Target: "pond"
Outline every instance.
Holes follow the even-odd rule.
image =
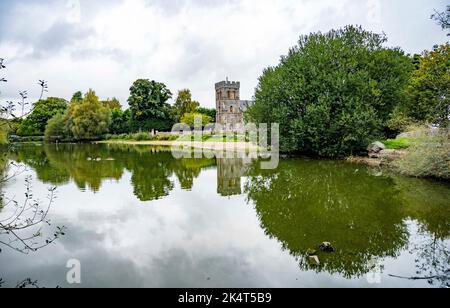
[[[301,158],[281,160],[277,170],[261,170],[258,161],[250,161],[239,158],[215,158],[175,159],[167,148],[146,146],[116,145],[23,145],[12,147],[6,159],[27,168],[1,187],[4,198],[15,198],[19,203],[24,200],[26,178],[31,176],[33,198],[45,202],[49,187],[56,186],[57,196],[48,213],[50,224],[43,227],[42,234],[53,233],[57,226],[66,226],[66,234],[50,245],[32,253],[23,254],[6,247],[0,247],[0,276],[4,282],[3,287],[13,286],[27,277],[38,281],[40,286],[49,287],[274,287],[445,287],[449,285],[450,253],[450,185],[443,183],[395,176],[361,166],[339,161],[317,160]],[[67,262],[76,259],[81,263],[81,285],[69,285],[66,280]],[[309,258],[322,242],[331,242],[336,251],[332,253],[316,251],[317,259]],[[5,206],[0,213],[0,219],[9,213]],[[427,278],[411,280],[393,276]]]

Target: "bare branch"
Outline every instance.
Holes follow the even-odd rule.
[[[44,92],[48,92],[48,85],[47,81],[43,80],[39,80],[38,84],[40,85],[41,89],[41,94],[39,100],[39,101],[42,100]]]

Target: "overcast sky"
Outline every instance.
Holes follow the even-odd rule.
[[[9,83],[0,85],[1,94],[0,101],[17,100],[19,90],[29,90],[31,101],[39,95],[38,79],[49,81],[50,95],[69,99],[77,89],[85,92],[90,88],[94,89],[101,98],[118,97],[125,106],[131,83],[138,78],[153,79],[165,83],[174,93],[183,88],[191,89],[194,97],[205,106],[214,107],[214,83],[227,78],[241,81],[241,99],[251,99],[259,77],[265,67],[277,64],[280,56],[296,43],[299,35],[342,27],[348,24],[358,24],[369,30],[387,33],[389,40],[388,46],[399,46],[409,53],[418,53],[448,40],[445,33],[429,18],[435,8],[443,11],[448,1],[441,0],[220,0],[0,0],[0,58],[4,58],[8,69],[0,71],[0,77],[7,77]]]

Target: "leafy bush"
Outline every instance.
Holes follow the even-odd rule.
[[[108,131],[111,121],[111,111],[100,103],[97,96],[93,90],[89,90],[84,97],[82,101],[78,102],[72,102],[69,108],[68,115],[68,126],[71,132],[77,140],[89,140],[98,138]]]
[[[410,147],[406,156],[394,164],[400,172],[406,175],[418,177],[429,177],[450,180],[450,130],[441,130],[437,132],[431,132],[425,133]]]
[[[133,140],[140,141],[148,141],[153,140],[153,136],[151,134],[147,133],[145,133],[141,132],[141,133],[134,134],[132,137]]]
[[[203,127],[209,125],[207,124],[211,124],[213,120],[210,116],[195,112],[197,113],[187,113],[181,118],[180,122],[184,124],[187,124],[190,128],[194,128],[195,122],[195,118],[197,117],[201,119]]]
[[[26,119],[20,123],[17,128],[17,130],[16,132],[18,136],[38,136],[43,134],[37,129],[32,121],[28,119]]]
[[[421,58],[418,69],[414,73],[411,78],[407,89],[408,99],[403,107],[406,113],[411,117],[420,121],[427,121],[435,124],[439,124],[443,127],[448,127],[450,123],[450,76],[449,72],[450,68],[450,43],[439,46],[437,46],[431,51],[426,51]]]
[[[158,141],[177,141],[179,137],[178,135],[165,134],[163,135],[158,135],[154,138]]]
[[[387,123],[387,128],[396,133],[396,134],[407,131],[410,127],[418,124],[419,122],[420,121],[416,120],[409,116],[398,108],[392,113],[391,117]]]
[[[142,132],[134,134],[129,134],[109,135],[111,134],[105,135],[105,139],[108,140],[121,140],[140,141],[174,141],[178,140],[179,136],[178,135],[166,134],[162,134],[154,136],[153,136],[149,133]]]
[[[63,141],[67,140],[71,138],[70,135],[71,135],[67,126],[66,119],[66,115],[64,114],[58,114],[49,120],[45,130],[45,140],[50,142]]]
[[[41,136],[44,134],[47,123],[52,118],[57,114],[64,113],[67,109],[68,103],[65,99],[53,97],[49,97],[49,98],[39,101],[33,104],[33,109],[30,115],[19,125],[16,133],[20,136]]]
[[[8,126],[5,120],[0,120],[0,145],[3,145],[8,143]]]
[[[129,140],[131,139],[131,135],[129,134],[123,133],[125,134],[114,135],[114,138],[112,139],[123,140]]]
[[[123,111],[119,109],[112,109],[111,112],[111,123],[109,129],[110,133],[115,134],[121,134],[129,132],[130,130],[131,113],[129,109],[125,111]]]
[[[132,120],[129,124],[129,131],[131,132],[148,131],[156,130],[154,131],[171,131],[172,128],[175,123],[174,119],[168,118],[166,119],[156,119],[144,120],[140,121]]]
[[[209,116],[212,120],[212,123],[216,122],[216,116],[217,112],[216,109],[212,108],[199,107],[195,112],[205,115]]]
[[[349,26],[342,30],[334,30],[326,34],[317,33],[301,37],[297,46],[291,49],[287,56],[282,57],[279,66],[266,69],[260,78],[255,95],[255,102],[249,109],[246,119],[258,123],[280,123],[280,140],[281,150],[285,152],[303,152],[330,157],[343,156],[367,147],[371,140],[379,137],[399,101],[403,99],[403,92],[413,66],[411,60],[399,49],[390,49],[382,46],[387,41],[385,36],[365,31],[358,27]]]

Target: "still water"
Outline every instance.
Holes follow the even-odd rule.
[[[332,287],[447,287],[450,283],[450,186],[446,184],[385,174],[381,171],[343,162],[302,159],[283,159],[277,170],[260,170],[258,161],[248,161],[237,158],[220,158],[175,159],[168,149],[145,146],[106,145],[25,145],[14,147],[7,156],[10,161],[26,166],[26,170],[1,187],[3,196],[23,200],[25,178],[31,175],[33,198],[45,201],[48,187],[57,186],[57,198],[48,215],[52,225],[43,227],[42,233],[52,233],[56,226],[66,226],[66,235],[49,246],[26,255],[0,246],[0,276],[5,282],[3,287],[14,286],[25,278],[36,280],[43,287]],[[69,285],[66,280],[67,262],[73,258],[81,262],[81,285]],[[310,261],[308,254],[324,241],[333,243],[336,253],[316,252],[320,263]],[[426,278],[414,280],[395,278],[389,275]],[[8,213],[6,206],[0,213],[0,218]]]

